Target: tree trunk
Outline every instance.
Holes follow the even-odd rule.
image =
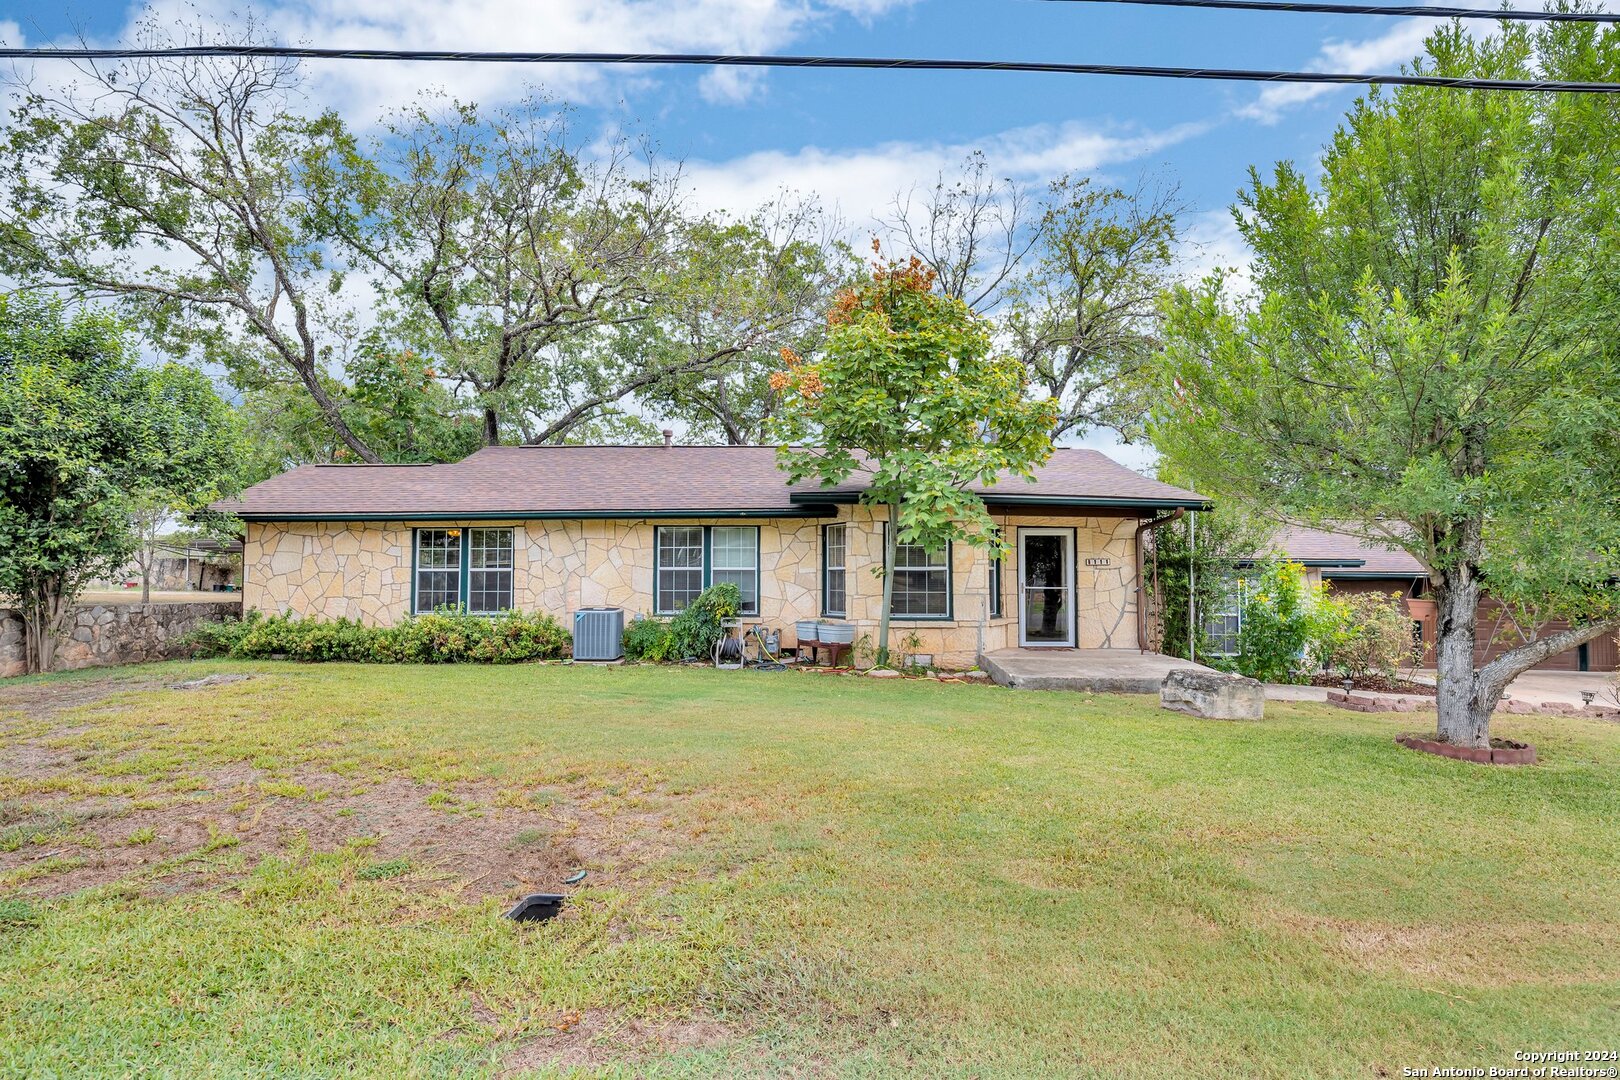
[[[1569,628],[1506,651],[1480,669],[1474,666],[1474,651],[1480,590],[1478,579],[1467,569],[1457,574],[1448,573],[1436,591],[1438,621],[1437,640],[1437,739],[1459,746],[1485,748],[1490,746],[1489,719],[1513,679],[1542,661],[1601,636],[1620,631],[1620,615]]]
[[[64,616],[68,608],[64,598],[48,587],[35,590],[21,605],[24,625],[24,671],[31,674],[48,672],[54,669],[56,644]]]
[[[151,603],[151,579],[152,565],[156,555],[149,555],[140,565],[142,580],[141,604],[147,604]]]
[[[900,505],[897,501],[887,507],[889,519],[884,530],[884,569],[879,631],[876,654],[876,665],[881,668],[889,665],[889,636],[893,594],[894,568],[897,556],[898,524]]]
[[[1480,596],[1479,583],[1468,566],[1445,573],[1436,591],[1437,613],[1437,737],[1440,741],[1467,747],[1489,747],[1489,716],[1500,696],[1500,689],[1486,701],[1479,695],[1479,682],[1474,663],[1478,605]]]
[[[500,442],[498,415],[495,409],[491,407],[484,407],[483,414],[484,442],[486,446],[498,446]]]

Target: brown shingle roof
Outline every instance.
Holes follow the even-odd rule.
[[[1323,565],[1326,576],[1393,577],[1408,578],[1426,574],[1420,562],[1405,551],[1388,549],[1377,542],[1345,533],[1326,530],[1289,526],[1278,533],[1276,548],[1289,558],[1305,563]]]
[[[745,514],[766,516],[812,512],[815,495],[851,497],[858,488],[842,488],[830,493],[809,482],[790,486],[777,466],[774,447],[677,446],[673,447],[544,446],[484,448],[458,463],[426,466],[301,466],[256,485],[216,508],[261,520],[300,518],[464,518]],[[1009,499],[1151,507],[1204,504],[1203,496],[1140,476],[1092,449],[1058,449],[1033,484],[1015,478],[983,490],[994,502]]]

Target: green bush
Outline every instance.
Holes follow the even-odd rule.
[[[632,621],[624,632],[623,644],[626,658],[635,661],[660,662],[710,658],[715,643],[723,633],[722,620],[737,617],[741,607],[740,589],[734,584],[722,583],[708,587],[671,621],[646,616]]]
[[[623,646],[626,658],[633,661],[661,662],[673,659],[673,637],[670,621],[662,619],[646,617],[633,620],[624,631]]]
[[[230,618],[215,622],[202,623],[192,629],[180,640],[192,656],[200,658],[228,657],[261,616],[257,610],[247,612],[243,618]]]
[[[542,613],[527,615],[516,611],[492,618],[452,612],[438,612],[412,618],[379,631],[374,650],[377,660],[384,662],[444,663],[472,662],[508,663],[564,657],[571,645],[571,636],[554,618]]]
[[[1257,566],[1244,602],[1238,654],[1232,664],[1242,674],[1262,681],[1288,683],[1304,682],[1334,650],[1341,636],[1345,617],[1343,605],[1327,596],[1325,587],[1308,583],[1302,565],[1281,560],[1272,560]]]
[[[723,583],[708,587],[670,622],[670,659],[708,659],[723,630],[720,620],[735,618],[741,609],[741,591],[735,584]]]
[[[329,621],[253,613],[240,622],[199,627],[190,637],[197,655],[257,659],[281,657],[308,662],[341,661],[387,663],[508,663],[559,658],[568,654],[572,639],[566,630],[550,615],[513,612],[493,617],[446,611],[409,618],[391,627],[372,627],[347,618]]]
[[[1345,618],[1327,660],[1330,666],[1343,675],[1358,678],[1373,676],[1396,677],[1403,664],[1413,659],[1415,649],[1411,618],[1404,610],[1399,593],[1377,592],[1347,595],[1338,601]]]

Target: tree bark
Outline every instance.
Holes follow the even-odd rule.
[[[889,519],[884,530],[884,572],[879,631],[876,654],[876,666],[887,667],[889,660],[889,636],[893,596],[894,568],[897,556],[898,521],[900,514],[900,504],[898,501],[887,506]]]
[[[1490,746],[1489,722],[1493,712],[1513,679],[1546,659],[1607,634],[1620,631],[1620,615],[1578,625],[1533,641],[1501,654],[1479,669],[1475,667],[1474,658],[1480,585],[1471,568],[1446,574],[1436,592],[1438,621],[1437,636],[1437,739],[1454,745],[1481,748]]]
[[[1500,697],[1501,690],[1486,700],[1481,698],[1474,662],[1479,597],[1479,582],[1468,565],[1444,572],[1436,591],[1437,615],[1436,663],[1437,667],[1437,737],[1440,741],[1467,747],[1489,747],[1489,715]]]
[[[24,670],[30,674],[49,672],[55,667],[55,647],[67,605],[61,595],[48,588],[41,588],[33,593],[22,605],[24,626]]]

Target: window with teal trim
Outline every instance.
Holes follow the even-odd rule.
[[[827,524],[823,530],[823,614],[842,617],[847,614],[847,532],[845,523]]]
[[[757,614],[759,609],[759,529],[755,526],[660,526],[655,529],[656,573],[656,610],[661,614],[675,614],[687,607],[709,584],[734,583],[742,594],[742,614]]]
[[[943,619],[950,617],[950,546],[947,542],[941,550],[930,552],[922,545],[902,543],[897,544],[896,565],[891,569],[894,576],[891,616],[904,619]]]
[[[461,548],[460,530],[444,529],[418,529],[416,535],[416,555],[415,612],[420,613],[431,612],[441,607],[458,607],[460,602]]]
[[[510,528],[448,528],[421,528],[415,531],[414,614],[426,614],[446,607],[478,614],[494,614],[514,608],[514,530]]]
[[[482,614],[504,612],[512,609],[514,588],[513,571],[513,530],[509,528],[474,528],[468,530],[468,578],[467,601],[469,612]]]
[[[1004,569],[1003,558],[997,554],[991,561],[990,566],[989,596],[991,617],[1000,618],[1003,614],[1003,608],[1002,581]]]
[[[704,577],[704,529],[700,526],[657,527],[655,540],[656,556],[656,606],[659,613],[672,614],[683,610],[702,592]]]

